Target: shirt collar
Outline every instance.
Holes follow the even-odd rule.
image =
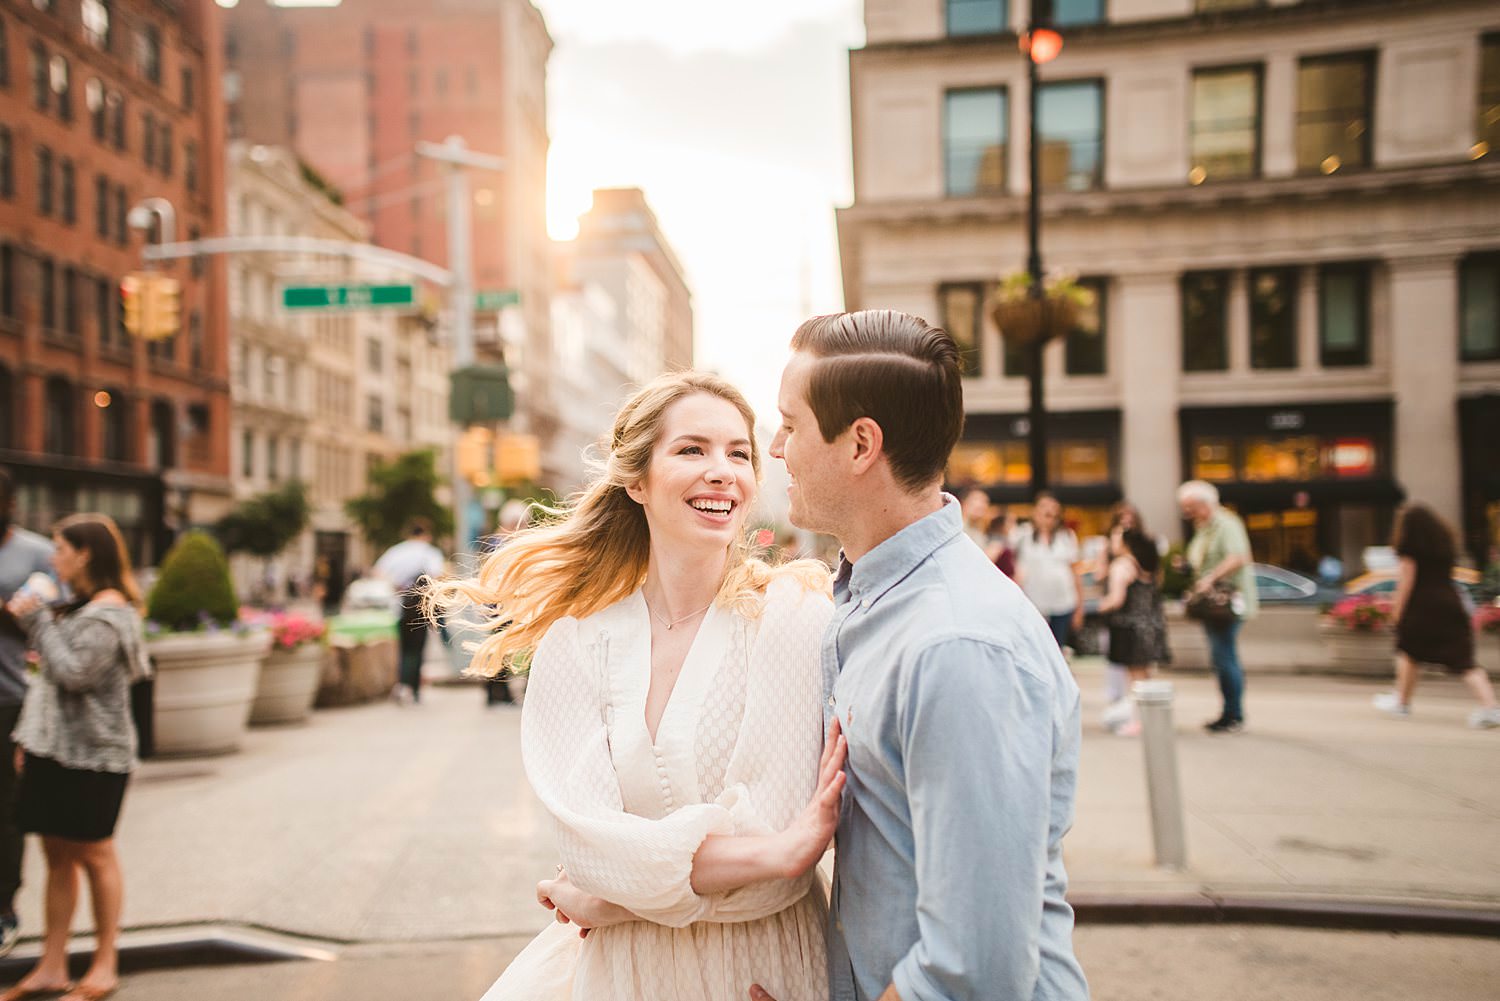
[[[841,552],[839,568],[835,584],[836,595],[850,594],[853,599],[872,602],[906,577],[936,550],[963,531],[963,523],[960,505],[953,495],[942,493],[942,507],[886,539],[855,563],[851,563]]]

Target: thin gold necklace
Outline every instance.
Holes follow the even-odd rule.
[[[664,625],[667,630],[672,630],[674,626],[705,612],[712,606],[713,602],[695,611],[674,620],[668,620],[660,615],[651,607],[650,603],[643,594],[642,598],[650,614]]]

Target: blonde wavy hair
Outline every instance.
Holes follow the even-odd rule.
[[[750,439],[751,461],[757,487],[762,479],[761,456],[756,442],[754,413],[741,393],[726,381],[709,374],[689,371],[663,375],[639,390],[618,412],[610,435],[608,451],[592,484],[559,508],[533,507],[538,525],[516,533],[485,559],[474,578],[446,578],[429,585],[424,600],[430,618],[474,607],[484,610],[482,628],[489,633],[475,648],[469,671],[492,678],[504,668],[524,670],[531,651],[555,622],[567,616],[582,618],[628,597],[643,585],[648,569],[651,538],[643,509],[626,491],[646,478],[662,431],[664,414],[675,402],[700,393],[728,401],[743,415]],[[817,560],[798,560],[775,566],[766,560],[745,536],[726,548],[726,570],[714,603],[753,618],[761,614],[769,581],[780,575],[794,575],[809,590],[827,592],[831,586],[828,567]]]

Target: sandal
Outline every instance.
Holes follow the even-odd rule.
[[[0,1001],[27,1001],[31,999],[57,997],[74,990],[74,984],[68,983],[61,986],[39,988],[16,985],[6,990],[0,997]]]
[[[103,1001],[116,993],[119,988],[119,983],[106,988],[99,988],[83,985],[77,985],[67,992],[59,1001]],[[5,1001],[1,997],[0,1001]]]

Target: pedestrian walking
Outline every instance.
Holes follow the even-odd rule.
[[[421,585],[425,579],[435,579],[443,575],[444,555],[432,542],[432,527],[423,519],[412,522],[407,528],[405,540],[389,548],[377,561],[372,570],[395,588],[401,605],[398,616],[399,671],[395,697],[402,703],[420,702],[422,662],[428,635],[429,621],[423,610]]]
[[[1138,528],[1125,528],[1122,523],[1112,530],[1109,539],[1112,558],[1107,575],[1107,590],[1099,605],[1099,611],[1108,615],[1108,661],[1123,667],[1130,683],[1147,680],[1156,666],[1170,660],[1165,619],[1162,611],[1159,584],[1160,555],[1154,541]],[[1124,692],[1108,711],[1112,730],[1123,737],[1138,734],[1140,725]]]
[[[40,672],[28,691],[14,739],[19,746],[18,816],[23,830],[41,835],[47,866],[45,938],[41,958],[16,986],[0,995],[6,1001],[64,993],[63,1001],[102,1001],[119,985],[117,943],[123,894],[123,878],[113,838],[130,775],[136,764],[137,737],[130,713],[130,685],[150,675],[136,587],[123,542],[113,521],[100,514],[79,514],[61,521],[54,532],[53,566],[74,597],[53,608],[32,592],[13,597],[7,607],[40,655]],[[75,986],[69,983],[68,948],[81,871],[88,881],[95,920],[95,949],[89,967]]]
[[[501,548],[514,536],[528,526],[530,519],[530,508],[524,501],[513,498],[505,502],[500,509],[496,532],[492,539],[492,550]],[[485,706],[490,707],[498,705],[513,705],[516,701],[510,690],[511,670],[503,665],[497,674],[485,680]]]
[[[16,792],[15,749],[11,735],[19,719],[27,688],[25,657],[25,631],[4,606],[34,573],[51,574],[52,543],[46,538],[14,524],[15,503],[14,484],[9,471],[0,466],[0,957],[13,950],[21,932],[13,902],[21,884],[24,838],[16,819]]]
[[[1066,647],[1070,631],[1082,627],[1084,615],[1082,588],[1074,567],[1080,557],[1077,537],[1063,522],[1063,507],[1053,495],[1043,492],[1034,499],[1030,524],[1020,526],[1012,542],[1015,552],[1015,580],[1046,619],[1059,647]]]
[[[790,1001],[828,1001],[823,931],[827,897],[813,870],[832,837],[843,786],[843,746],[836,729],[825,746],[820,641],[831,611],[826,565],[804,562],[773,568],[752,555],[744,527],[761,479],[752,412],[740,392],[716,377],[686,371],[661,377],[632,396],[615,419],[605,472],[554,522],[518,533],[487,557],[478,576],[436,584],[431,601],[437,610],[487,610],[493,629],[475,653],[475,668],[490,673],[519,656],[531,657],[528,692],[522,712],[522,760],[532,787],[555,823],[562,866],[538,887],[538,898],[559,920],[532,941],[485,996],[486,1001],[732,1001],[746,997],[746,976],[760,977]]]
[[[1220,505],[1218,489],[1206,481],[1191,480],[1178,487],[1177,498],[1183,517],[1192,523],[1195,530],[1186,552],[1195,580],[1188,593],[1187,613],[1203,623],[1222,697],[1221,716],[1203,725],[1210,733],[1233,733],[1242,730],[1245,722],[1244,700],[1245,680],[1236,640],[1244,622],[1257,615],[1258,606],[1248,534],[1240,518]]]
[[[1489,677],[1475,659],[1475,645],[1470,616],[1451,576],[1457,551],[1452,530],[1434,511],[1422,504],[1406,505],[1399,515],[1392,545],[1399,558],[1394,614],[1396,619],[1396,690],[1375,696],[1375,707],[1390,716],[1402,719],[1410,717],[1412,697],[1419,681],[1419,664],[1443,666],[1449,673],[1460,676],[1480,705],[1469,717],[1469,725],[1477,729],[1500,728],[1500,713]]]

